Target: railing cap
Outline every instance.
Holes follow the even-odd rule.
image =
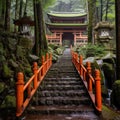
[[[20,71],[17,75],[17,83],[15,84],[24,84],[24,74],[21,72]]]

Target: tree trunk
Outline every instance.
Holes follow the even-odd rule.
[[[10,31],[10,12],[11,4],[11,0],[6,0],[6,7],[5,20],[5,29],[6,31]]]
[[[106,6],[106,10],[105,21],[109,20],[108,19],[107,15],[108,16],[109,3],[109,0],[107,0]]]
[[[18,19],[18,0],[16,0],[15,11],[15,20]],[[14,32],[18,31],[17,30],[15,25],[14,28]]]
[[[94,36],[93,38],[94,32],[95,19],[96,17],[95,18],[96,4],[96,0],[93,1],[89,0],[88,1],[88,15],[89,13],[88,18],[89,23],[88,28],[88,42],[90,43],[94,43]]]
[[[43,25],[43,18],[42,9],[41,0],[39,2],[39,4],[37,4],[37,11],[38,21],[39,35],[39,48],[40,54],[39,52],[41,58],[42,54],[43,56],[44,48],[43,35],[43,28],[44,30]]]
[[[100,7],[101,10],[100,15],[100,19],[102,22],[103,10],[103,0],[100,0],[101,9]]]
[[[33,49],[33,54],[37,55],[38,57],[39,55],[39,35],[38,26],[38,22],[37,9],[37,1],[35,0],[33,0],[34,10],[34,15],[35,29],[35,40],[34,44],[35,42]]]
[[[116,8],[116,49],[117,55],[116,53],[117,61],[116,70],[117,80],[120,80],[120,26],[119,28],[120,24],[120,0],[116,0],[115,2]]]
[[[19,18],[21,18],[23,14],[22,15],[23,4],[23,0],[20,0],[20,4],[19,13]]]
[[[0,3],[0,26],[3,30],[4,29],[5,19],[5,13],[6,5],[6,1],[5,0],[1,0]]]
[[[20,4],[19,13],[19,20],[23,15],[22,11],[23,7],[23,0],[20,0]],[[19,33],[20,32],[22,28],[21,27],[20,25],[18,28]]]
[[[43,15],[42,5],[40,0],[39,1],[35,0],[34,1],[34,14],[35,28],[35,43],[33,49],[33,53],[36,55],[41,57],[44,53],[46,48],[47,51],[47,42],[45,40],[45,32],[44,28],[45,30],[44,26]]]
[[[24,15],[25,15],[27,10],[28,0],[26,0],[25,6],[24,9]]]

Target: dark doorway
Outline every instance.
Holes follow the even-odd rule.
[[[70,47],[72,45],[73,47],[74,43],[74,37],[73,33],[72,33],[66,32],[68,33],[63,33],[62,38],[62,45],[68,47]]]

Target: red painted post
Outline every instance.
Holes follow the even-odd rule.
[[[44,65],[45,59],[43,55],[42,58],[42,66],[43,66],[42,71],[42,75],[43,77],[45,73],[44,70]]]
[[[52,52],[50,55],[50,65],[52,65]]]
[[[19,116],[22,112],[22,108],[24,97],[24,76],[22,72],[19,72],[17,76],[16,89],[16,116]]]
[[[38,67],[37,62],[34,62],[33,67],[33,72],[35,76],[34,81],[34,89],[38,88],[37,87],[37,81],[38,83],[37,74]]]
[[[79,63],[78,58],[78,54],[76,52],[76,62],[77,70],[79,70]]]
[[[27,88],[27,97],[30,98],[31,96],[31,85],[29,84]]]
[[[46,62],[47,60],[46,67],[46,72],[48,69],[49,64],[48,59],[48,53],[46,53]]]
[[[102,104],[101,91],[101,82],[100,71],[99,70],[95,70],[95,102],[96,106],[100,112],[102,109]]]
[[[91,93],[92,89],[92,81],[89,76],[91,73],[91,63],[89,62],[86,63],[87,75],[87,79],[88,87],[88,91],[90,91]]]
[[[79,71],[80,75],[82,75],[82,71],[81,66],[83,62],[83,58],[81,54],[79,57]]]

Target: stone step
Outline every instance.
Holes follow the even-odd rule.
[[[76,105],[67,106],[69,105],[60,106],[56,105],[48,106],[41,106],[43,105],[34,107],[31,106],[29,107],[27,113],[32,114],[38,114],[36,115],[43,114],[41,115],[46,114],[44,115],[51,114],[75,114],[79,113],[79,114],[83,113],[94,112],[94,108],[93,110],[92,106],[80,105],[76,106]]]
[[[74,82],[78,81],[76,82],[81,82],[81,80],[79,77],[75,78],[77,77],[53,77],[55,76],[51,77],[47,77],[47,75],[44,79],[44,81],[48,81],[46,80],[51,81],[56,81],[63,82],[67,82],[76,81]]]
[[[64,98],[60,99],[61,98],[57,99],[43,99],[43,98],[37,102],[39,103],[37,104],[42,105],[82,105],[80,104],[89,105],[90,103],[90,102],[87,98],[83,99],[83,97],[80,101],[80,99],[71,99],[67,100],[69,99],[65,100]],[[33,104],[34,104],[34,103],[33,102]]]
[[[44,115],[39,115],[33,114],[27,115],[23,117],[23,120],[101,120],[94,114],[92,113],[94,112],[86,112],[88,113],[84,112],[86,113],[82,112],[84,113],[79,113],[65,114],[51,114],[53,115],[50,114],[46,115],[42,114]]]
[[[79,75],[73,74],[60,73],[56,73],[52,74],[50,73],[45,76],[50,77],[54,77],[52,76],[59,78],[59,77],[62,78],[60,77],[64,78],[62,77],[66,78],[75,77],[79,78]]]
[[[51,97],[49,96],[54,97],[73,97],[77,96],[78,97],[87,96],[86,92],[82,90],[78,91],[72,91],[74,90],[69,91],[71,90],[65,92],[64,90],[62,91],[57,90],[55,91],[51,91],[53,90],[49,91],[45,90],[47,91],[42,91],[38,93],[38,96],[41,97]]]
[[[79,77],[79,75],[75,73],[70,72],[72,73],[68,72],[50,72],[45,76],[49,77],[50,76],[54,76],[59,77],[59,76],[63,77],[67,76],[72,77]]]
[[[89,98],[83,96],[81,97],[72,97],[74,98],[68,97],[42,97],[38,99],[38,104],[41,105],[79,105],[83,104],[86,105],[90,105],[91,103],[89,99]]]
[[[76,74],[77,76],[77,71],[73,70],[68,69],[70,70],[66,69],[60,69],[58,70],[50,70],[49,73],[65,73],[72,74]]]
[[[83,83],[81,82],[77,81],[79,82],[73,81],[68,81],[70,82],[63,81],[65,82],[61,81],[45,81],[41,83],[43,84],[41,85],[60,85],[58,86],[65,85],[73,85],[71,86],[77,85],[81,85]]]
[[[65,64],[61,63],[59,63],[57,64],[52,66],[51,69],[54,70],[54,68],[60,69],[64,68],[65,69],[69,69],[67,68],[71,69],[75,69],[76,68],[72,65],[74,64],[68,63],[63,63]]]
[[[40,85],[39,90],[79,90],[84,89],[84,86],[82,85],[77,85],[73,86],[69,85],[60,85],[62,86],[58,85],[53,86],[51,85],[43,85],[45,86],[41,86]]]

